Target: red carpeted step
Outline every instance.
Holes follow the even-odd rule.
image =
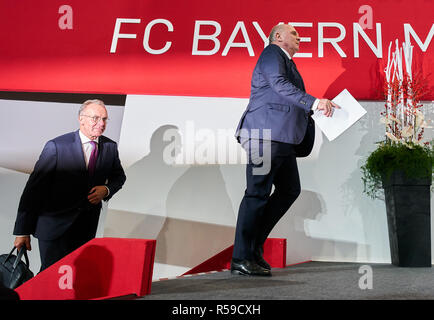
[[[55,300],[98,299],[135,294],[140,297],[150,293],[156,244],[156,240],[108,238],[95,238],[40,273],[16,289],[22,300]]]
[[[276,238],[268,238],[264,245],[264,259],[269,263],[272,268],[282,268],[286,267],[286,239]],[[230,269],[230,264],[232,256],[233,248],[233,244],[219,253],[190,270],[183,274],[184,275],[194,274],[213,271],[217,271],[221,270]]]

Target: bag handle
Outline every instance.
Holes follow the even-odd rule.
[[[16,247],[13,247],[9,254],[8,255],[3,263],[3,266],[11,256],[16,249]]]
[[[13,270],[15,270],[15,269],[20,261],[21,261],[23,254],[25,258],[25,262],[28,268],[29,268],[29,261],[27,253],[27,249],[23,246],[18,250],[18,254],[13,265]]]
[[[24,246],[19,249],[18,252],[18,254],[14,262],[13,266],[13,270],[15,270],[18,264],[21,260],[24,254],[25,260],[25,262],[28,268],[29,268],[29,261],[26,248]],[[3,263],[3,266],[7,261],[10,257],[11,257],[13,253],[17,248],[15,247],[13,247]]]

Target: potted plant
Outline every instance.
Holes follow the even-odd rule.
[[[386,98],[385,111],[381,113],[381,121],[385,126],[385,140],[378,143],[377,149],[370,154],[362,168],[362,178],[364,185],[364,192],[373,198],[380,198],[383,193],[386,206],[391,257],[393,265],[404,267],[431,267],[431,236],[430,201],[434,156],[433,142],[423,141],[424,129],[430,128],[421,111],[420,99],[425,90],[420,77],[414,77],[411,72],[412,58],[412,45],[405,43],[400,49],[396,40],[396,50],[391,54],[392,42],[390,45],[387,66],[385,70],[385,94]]]

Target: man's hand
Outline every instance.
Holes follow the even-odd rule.
[[[333,114],[333,108],[341,109],[340,108],[338,105],[331,101],[327,99],[321,99],[317,107],[317,110],[322,110],[325,116],[327,117],[331,117]]]
[[[107,188],[104,186],[94,186],[90,191],[88,195],[88,198],[89,202],[95,205],[101,202],[108,194]]]
[[[18,236],[15,238],[14,245],[18,250],[22,247],[25,246],[28,251],[32,250],[31,249],[31,245],[30,236]]]

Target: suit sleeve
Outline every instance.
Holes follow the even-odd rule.
[[[53,141],[49,141],[45,146],[38,160],[35,165],[33,172],[30,175],[20,199],[13,235],[29,235],[34,233],[38,215],[43,209],[49,192],[52,179],[57,163],[57,157],[56,146]]]
[[[290,104],[303,109],[309,113],[316,98],[299,89],[293,84],[290,81],[286,75],[285,59],[273,50],[268,50],[262,55],[259,67],[262,74],[272,89],[279,95],[287,100]]]
[[[119,158],[119,154],[117,148],[117,144],[115,144],[114,151],[114,158],[113,162],[112,169],[108,178],[108,182],[106,184],[109,190],[109,195],[105,198],[103,199],[106,201],[110,199],[115,193],[121,189],[123,185],[126,180],[126,177],[122,166]]]

